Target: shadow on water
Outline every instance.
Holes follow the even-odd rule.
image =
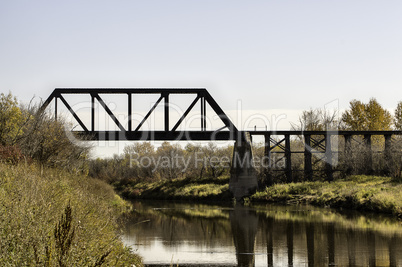
[[[363,214],[356,212],[340,212],[330,209],[321,209],[309,206],[287,206],[271,205],[247,207],[239,205],[231,206],[142,201],[134,202],[135,210],[127,222],[123,238],[124,242],[142,256],[147,266],[402,266],[402,229],[401,222],[389,217],[373,214]]]

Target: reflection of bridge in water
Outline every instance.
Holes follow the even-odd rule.
[[[129,243],[140,252],[159,243],[152,250],[153,257],[147,259],[151,266],[162,266],[158,257],[170,251],[165,259],[167,263],[172,262],[174,266],[177,260],[180,266],[400,266],[402,262],[402,231],[396,221],[382,220],[355,213],[340,213],[326,209],[310,209],[300,206],[268,206],[251,208],[242,206],[226,207],[202,205],[149,203],[145,202],[134,202],[136,213],[132,224],[128,223],[125,238],[127,243],[131,236],[136,243]],[[149,220],[141,225],[136,222]]]
[[[357,137],[362,136],[361,144],[364,148],[365,164],[366,173],[373,173],[373,156],[381,153],[384,163],[382,174],[390,174],[392,170],[393,154],[393,141],[397,135],[402,135],[401,131],[246,131],[238,130],[234,124],[206,89],[172,89],[120,88],[99,88],[95,89],[81,88],[67,88],[65,89],[55,89],[43,104],[42,108],[45,109],[53,100],[56,119],[58,112],[58,102],[61,101],[74,118],[81,129],[72,131],[78,136],[88,140],[128,140],[135,141],[146,140],[207,141],[231,140],[235,141],[232,164],[231,177],[229,187],[236,198],[244,197],[257,188],[257,179],[252,163],[253,159],[250,142],[254,136],[263,136],[265,145],[264,158],[265,174],[268,185],[273,183],[274,172],[279,171],[284,174],[286,183],[294,181],[295,171],[303,173],[304,180],[313,180],[313,173],[324,172],[327,180],[332,182],[334,173],[340,169],[337,168],[338,158],[343,158],[343,172],[347,173],[351,171],[353,163],[353,143],[360,143]],[[138,124],[134,125],[133,115],[134,113],[133,98],[151,94],[159,97]],[[123,123],[112,111],[108,104],[103,99],[103,95],[127,95],[127,122]],[[173,119],[170,110],[172,104],[170,100],[172,95],[193,95],[194,99],[189,104],[172,126]],[[83,118],[66,99],[66,95],[80,95],[85,97],[90,111],[90,124],[85,124]],[[109,130],[96,128],[96,102],[102,107],[119,130]],[[163,107],[163,130],[142,130],[144,125],[158,106]],[[183,129],[183,122],[196,105],[199,105],[199,128],[195,130]],[[217,129],[208,129],[207,120],[207,112],[208,108],[217,115],[223,126]],[[383,137],[382,151],[373,151],[372,136],[379,136]],[[299,155],[303,155],[303,169],[294,169],[292,161]],[[296,137],[302,138],[304,144],[301,150],[295,150],[292,146],[292,140]],[[279,168],[274,167],[278,161],[284,161],[283,167]],[[318,160],[324,163],[321,169],[315,167]],[[341,142],[337,139],[341,137]],[[342,143],[342,148],[338,145]]]

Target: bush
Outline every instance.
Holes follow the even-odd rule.
[[[21,161],[24,157],[19,147],[15,145],[13,146],[4,146],[0,145],[0,161],[4,163],[7,163],[16,164]]]

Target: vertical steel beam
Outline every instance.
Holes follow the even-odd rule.
[[[205,131],[206,129],[206,100],[204,96],[202,96],[201,99],[201,131]]]
[[[204,111],[204,97],[201,97],[201,131],[204,131],[204,117],[203,119]]]
[[[329,182],[333,181],[333,167],[332,169],[333,160],[331,139],[331,135],[329,134],[328,133],[325,137],[325,156],[326,160],[325,165],[325,170],[327,178],[328,183]]]
[[[128,93],[128,131],[132,131],[132,94],[130,93]]]
[[[205,101],[204,103],[204,98],[202,95],[201,99],[200,103],[201,101],[201,131],[204,131],[205,130],[204,119],[204,113],[205,105],[204,107]]]
[[[92,93],[91,95],[91,131],[95,131],[95,108],[94,104],[95,100],[95,97]]]
[[[307,134],[305,134],[304,137],[305,144],[304,155],[304,175],[306,180],[308,181],[312,181],[312,173],[313,175],[312,166],[312,162],[311,143],[311,135]]]
[[[291,153],[290,138],[290,134],[285,134],[285,154],[286,164],[285,168],[286,178],[287,183],[291,183],[293,181],[292,172]]]
[[[57,114],[58,108],[57,104],[58,100],[57,102],[58,98],[56,97],[54,98],[55,102],[55,121],[57,121]]]
[[[206,101],[205,97],[203,97],[204,107],[203,119],[204,123],[204,131],[206,131],[206,125],[207,127],[206,122],[207,122],[206,119]]]
[[[164,124],[164,128],[165,132],[168,132],[169,130],[169,93],[164,93]]]

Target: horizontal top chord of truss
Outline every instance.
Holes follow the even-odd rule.
[[[236,127],[218,104],[209,93],[206,89],[200,88],[97,88],[56,88],[43,104],[41,109],[45,110],[54,99],[55,105],[55,115],[57,120],[57,100],[61,101],[83,130],[73,132],[90,140],[236,140],[241,137]],[[155,94],[160,95],[158,99],[150,109],[140,123],[134,128],[132,117],[133,111],[132,96],[137,94]],[[174,94],[194,94],[195,98],[172,128],[169,124],[170,122],[169,109],[169,95]],[[127,101],[128,108],[127,113],[128,122],[126,128],[123,124],[113,113],[107,104],[102,99],[101,94],[124,94],[128,96]],[[85,94],[91,96],[91,120],[90,125],[86,125],[81,118],[67,101],[64,96],[70,94]],[[151,114],[162,101],[164,109],[164,131],[142,131],[141,128]],[[119,129],[118,131],[98,130],[95,129],[95,99],[100,104]],[[182,122],[199,101],[201,104],[200,131],[193,131],[177,130]],[[224,124],[222,128],[211,131],[207,131],[206,113],[207,105],[208,104]]]

